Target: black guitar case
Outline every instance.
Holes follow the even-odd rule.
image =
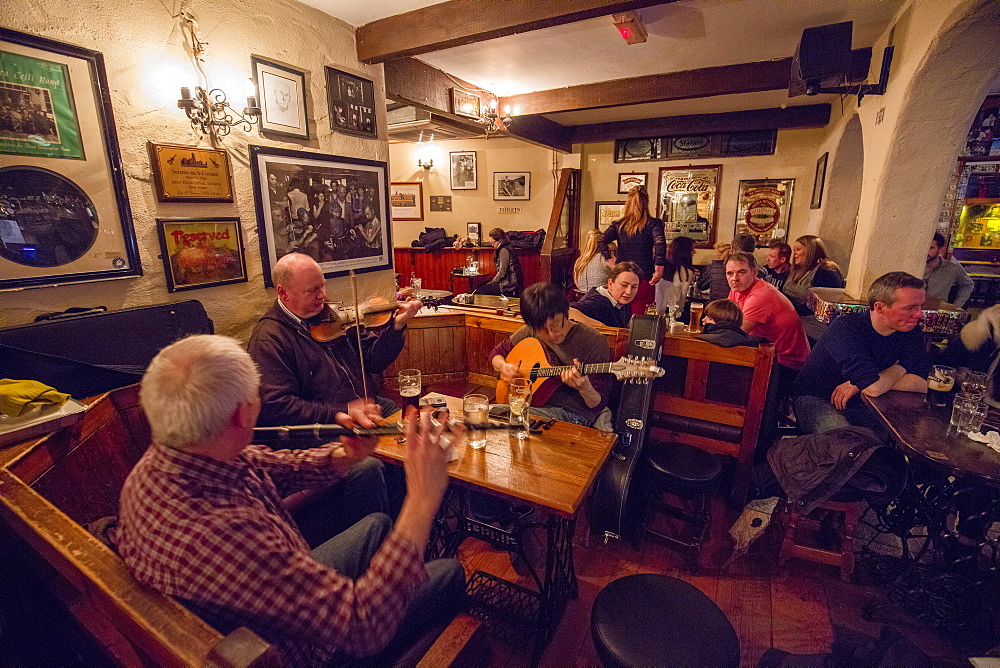
[[[589,511],[590,527],[593,532],[604,535],[606,540],[611,537],[632,540],[641,518],[642,494],[635,493],[634,475],[641,462],[641,452],[649,430],[650,406],[654,385],[651,379],[640,382],[625,382],[622,387],[621,401],[615,419],[615,429],[618,439],[608,459],[596,478],[590,499]],[[648,361],[654,365],[659,363],[666,326],[666,320],[659,316],[638,315],[631,318],[629,332],[628,356]]]
[[[215,330],[202,304],[195,299],[176,303],[109,311],[102,307],[91,309],[71,309],[67,312],[40,316],[40,320],[30,324],[0,328],[0,377],[37,380],[80,399],[138,382],[152,358],[165,346],[189,334],[211,334]]]

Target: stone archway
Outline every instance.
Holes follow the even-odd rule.
[[[868,138],[858,224],[847,287],[849,293],[860,296],[874,279],[888,271],[902,270],[922,276],[926,246],[935,229],[937,216],[958,152],[972,120],[1000,69],[1000,4],[992,0],[959,3],[940,23],[907,82],[904,68],[900,67],[902,94],[883,97],[882,105],[898,107],[895,122],[874,130],[876,104],[862,110],[862,118]],[[910,5],[931,14],[936,7]],[[907,40],[917,41],[912,24]]]
[[[823,205],[823,214],[818,233],[823,240],[831,257],[846,275],[848,271],[856,233],[857,219],[861,195],[864,166],[864,146],[861,119],[855,114],[846,125],[836,149],[828,175],[826,187],[828,196]]]

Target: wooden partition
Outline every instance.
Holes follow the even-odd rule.
[[[463,249],[446,248],[430,252],[422,248],[396,247],[394,251],[395,272],[401,275],[400,285],[408,285],[412,272],[422,279],[422,287],[426,289],[452,290],[451,273],[456,268],[466,266],[468,256],[472,254],[479,263],[480,271],[491,276],[495,274],[494,249],[490,247]],[[526,287],[543,279],[538,251],[513,250],[521,262],[523,277],[523,285]]]

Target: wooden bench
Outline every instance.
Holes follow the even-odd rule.
[[[138,386],[133,385],[105,394],[92,402],[82,423],[75,428],[0,450],[0,517],[31,549],[30,562],[65,606],[116,663],[127,665],[187,666],[192,665],[231,666],[277,665],[279,659],[273,647],[245,627],[224,636],[170,597],[143,586],[134,579],[121,558],[81,526],[117,513],[119,492],[127,474],[149,444],[149,428],[138,402]],[[449,665],[460,658],[479,624],[470,618],[460,615],[424,656],[429,665]]]

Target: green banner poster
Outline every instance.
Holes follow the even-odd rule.
[[[0,50],[0,154],[10,154],[57,158],[84,159],[84,153],[78,121],[73,101],[68,68],[62,64]]]

